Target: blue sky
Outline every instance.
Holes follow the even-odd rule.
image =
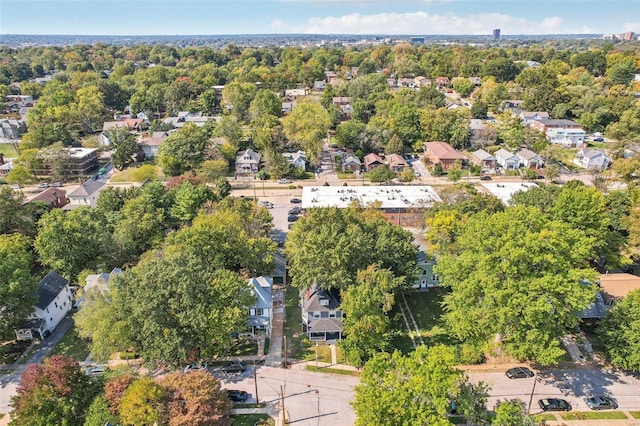
[[[640,32],[640,0],[352,0],[91,0],[0,0],[0,34],[172,35],[303,33],[330,34],[489,34],[493,28],[500,28],[504,34],[600,33]]]

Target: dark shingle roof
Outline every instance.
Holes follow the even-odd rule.
[[[51,271],[40,281],[38,291],[38,302],[35,306],[42,310],[46,309],[49,305],[57,296],[61,292],[63,288],[69,284],[70,282],[55,272]]]

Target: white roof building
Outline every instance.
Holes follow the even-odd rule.
[[[356,200],[366,207],[375,202],[380,202],[380,209],[386,210],[391,209],[400,209],[423,208],[431,207],[434,203],[442,200],[431,186],[356,186],[350,187],[336,186],[303,187],[301,207],[302,209],[328,207],[347,208]]]
[[[521,191],[526,192],[532,188],[538,186],[534,183],[528,182],[505,182],[503,183],[482,183],[481,185],[486,191],[500,199],[505,205],[509,205],[511,199],[514,194]]]

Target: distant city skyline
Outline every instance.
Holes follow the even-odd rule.
[[[111,0],[0,0],[0,34],[170,35],[253,34],[342,34],[491,35],[494,29],[501,28],[501,35],[516,34],[604,34],[631,31],[640,32],[640,0],[541,0],[395,0]]]

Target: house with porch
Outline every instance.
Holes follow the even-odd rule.
[[[261,155],[249,148],[247,150],[240,152],[236,155],[235,169],[235,173],[239,175],[254,174],[258,172],[260,167]]]
[[[462,163],[465,159],[464,155],[457,151],[447,143],[438,141],[426,142],[424,153],[426,163],[429,164],[435,165],[439,164],[442,168],[443,172],[453,167],[458,162]]]
[[[535,112],[527,111],[520,111],[519,115],[518,115],[524,124],[528,124],[532,122],[533,121],[538,120],[549,119],[549,115],[548,112],[542,111],[533,111]]]
[[[575,155],[572,163],[584,169],[597,169],[604,170],[609,166],[610,160],[603,151],[597,149],[581,148]]]
[[[475,164],[479,166],[484,170],[491,170],[495,169],[497,163],[496,158],[487,152],[481,149],[474,151],[471,155],[471,161]]]
[[[539,119],[534,119],[529,122],[529,127],[539,131],[545,134],[548,130],[553,128],[574,129],[582,129],[581,125],[573,120],[565,119],[548,119],[543,118]]]
[[[356,155],[352,154],[346,154],[342,160],[342,168],[343,172],[351,171],[354,172],[360,172],[362,168],[362,163],[360,159]]]
[[[161,131],[153,132],[151,135],[144,138],[137,143],[144,154],[145,158],[150,159],[157,157],[158,153],[159,147],[169,136],[174,130],[165,132]]]
[[[417,273],[416,279],[412,285],[412,288],[418,290],[427,290],[431,288],[439,286],[439,281],[438,276],[434,274],[433,267],[436,263],[434,259],[430,259],[423,250],[418,252],[416,261]]]
[[[342,338],[343,325],[342,322],[342,313],[340,309],[340,303],[336,295],[331,291],[323,289],[317,283],[300,292],[303,330],[311,341],[334,341]]]
[[[366,171],[370,171],[384,164],[384,160],[381,157],[374,153],[368,153],[364,158],[364,163],[365,169]]]
[[[254,304],[249,307],[249,313],[247,325],[252,334],[264,332],[268,338],[271,336],[272,322],[273,318],[272,299],[273,280],[269,277],[261,276],[249,279],[249,285],[255,300]]]
[[[82,206],[89,206],[93,208],[97,207],[97,201],[100,192],[105,185],[105,182],[101,180],[88,180],[69,194],[68,195],[69,203],[62,208],[68,210]]]
[[[17,339],[20,340],[31,340],[35,338],[44,339],[54,330],[72,308],[73,300],[73,294],[69,285],[69,281],[55,272],[51,271],[40,281],[37,292],[37,302],[34,307],[34,311],[30,316],[27,322],[19,330],[15,330]]]
[[[577,147],[583,144],[586,134],[584,130],[580,128],[566,128],[560,127],[558,128],[549,128],[545,134],[547,138],[551,143],[558,144],[565,148]]]
[[[306,170],[307,161],[305,152],[300,150],[294,153],[283,153],[283,155],[286,159],[288,163],[293,165],[295,167],[302,170]]]
[[[539,169],[544,166],[544,160],[539,155],[532,151],[526,148],[521,148],[516,155],[520,161],[520,165],[527,168]]]
[[[520,161],[518,157],[510,152],[502,148],[495,152],[495,157],[498,165],[502,166],[506,170],[514,170],[519,168]]]

